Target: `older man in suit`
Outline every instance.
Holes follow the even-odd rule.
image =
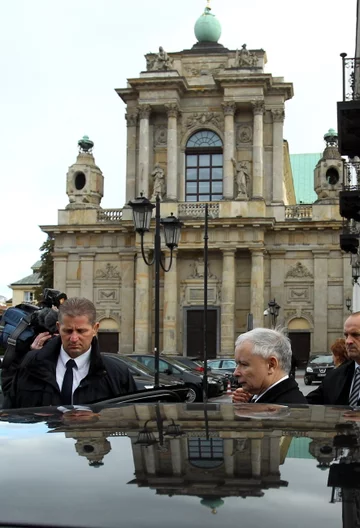
[[[360,312],[355,312],[348,317],[344,324],[344,333],[346,350],[349,360],[333,370],[328,374],[319,387],[307,395],[307,400],[309,404],[328,405],[343,405],[358,406],[360,403]]]
[[[239,402],[289,404],[306,404],[307,402],[304,396],[300,391],[295,379],[289,377],[292,354],[290,340],[280,331],[262,328],[256,328],[239,336],[235,344],[235,358],[237,365],[234,374],[238,379],[242,386],[233,393],[233,403]]]

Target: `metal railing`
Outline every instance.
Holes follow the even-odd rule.
[[[360,189],[360,160],[356,161],[352,159],[352,160],[344,163],[344,167],[343,190],[349,190],[351,191]]]
[[[342,69],[343,77],[342,81],[343,101],[346,102],[346,101],[359,100],[360,98],[360,58],[347,58],[347,53],[341,53],[340,55],[342,58]]]
[[[97,218],[98,222],[107,223],[109,223],[120,222],[122,218],[122,209],[103,209],[98,211]]]
[[[299,204],[295,205],[287,206],[285,208],[285,220],[311,220],[312,218],[312,205],[307,204],[301,205],[303,204]]]

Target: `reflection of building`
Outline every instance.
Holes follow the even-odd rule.
[[[75,448],[79,456],[86,457],[91,467],[98,467],[104,464],[103,459],[111,450],[111,445],[105,436],[109,436],[105,433],[93,431],[90,435],[88,431],[80,431],[78,432],[65,433],[66,438],[76,439]]]
[[[202,350],[203,272],[196,264],[202,256],[205,201],[209,203],[208,356],[233,354],[234,337],[246,329],[248,312],[253,314],[255,327],[266,324],[263,313],[269,299],[275,298],[282,308],[278,322],[287,326],[297,354],[305,361],[309,353],[324,352],[341,332],[346,309],[344,299],[351,294],[351,277],[348,271],[348,256],[341,253],[338,238],[341,225],[337,201],[338,183],[334,182],[341,172],[338,159],[327,158],[317,176],[316,203],[296,204],[288,145],[283,136],[285,103],[293,96],[293,85],[264,71],[267,59],[265,50],[230,50],[218,44],[218,28],[210,35],[197,32],[198,42],[191,48],[169,54],[163,50],[147,55],[146,70],[116,92],[126,105],[127,144],[126,203],[142,192],[150,199],[156,185],[162,198],[161,213],[164,217],[172,213],[186,222],[170,273],[161,274],[161,349],[170,354],[196,355]],[[154,299],[152,270],[144,264],[140,251],[139,238],[135,236],[129,207],[104,209],[100,206],[104,188],[104,178],[92,155],[92,142],[81,140],[79,156],[67,173],[68,204],[59,213],[57,226],[42,226],[55,240],[54,261],[55,287],[71,296],[80,295],[95,301],[100,319],[100,339],[103,350],[144,353],[150,352],[154,328],[152,309]],[[207,10],[200,19],[216,23]],[[145,247],[151,250],[152,236],[145,236]],[[327,178],[327,170],[335,172],[335,180]]]

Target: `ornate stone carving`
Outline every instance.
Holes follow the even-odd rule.
[[[225,102],[221,104],[225,116],[228,115],[234,115],[236,110],[236,103],[234,102]]]
[[[253,111],[254,115],[263,115],[265,111],[264,102],[263,100],[255,100],[251,102],[253,109]]]
[[[201,63],[194,66],[193,64],[189,64],[184,66],[184,70],[188,76],[196,76],[213,74],[217,74],[224,70],[226,66],[224,63],[218,64],[220,65],[208,63]]]
[[[151,174],[151,175],[153,179],[153,191],[151,199],[151,201],[155,201],[156,200],[156,196],[159,195],[160,199],[164,197],[165,191],[165,175],[164,171],[160,165],[156,164]]]
[[[167,53],[160,45],[158,54],[149,54],[145,55],[146,61],[147,71],[167,71],[173,69],[173,60]]]
[[[199,258],[192,263],[193,269],[193,271],[189,278],[204,278],[205,268],[205,266],[203,258]],[[209,267],[209,263],[207,266],[207,274],[208,278],[216,278],[210,271]]]
[[[295,266],[291,267],[288,271],[286,275],[286,278],[304,278],[308,277],[312,278],[313,276],[306,266],[304,266],[301,262],[297,262]]]
[[[190,202],[186,203],[180,203],[178,207],[178,217],[184,217],[201,218],[205,216],[205,205],[201,203],[193,203]],[[208,214],[209,218],[219,218],[219,202],[208,203]]]
[[[125,116],[125,117],[127,124],[128,127],[137,125],[138,113],[139,112],[134,112],[130,113],[128,112]]]
[[[178,117],[180,110],[177,104],[175,103],[171,103],[169,104],[165,104],[165,109],[166,107],[168,117]]]
[[[232,160],[234,171],[234,177],[237,189],[237,193],[236,200],[247,200],[249,196],[248,190],[250,181],[249,162],[245,161],[236,162],[233,157]]]
[[[237,133],[237,144],[251,143],[252,139],[252,127],[249,125],[245,124],[238,126]]]
[[[212,112],[203,112],[201,113],[194,113],[186,118],[183,124],[185,130],[190,129],[199,125],[204,126],[208,124],[211,124],[221,130],[223,129],[223,118],[219,114]]]
[[[139,105],[138,110],[140,119],[149,119],[151,111],[151,106],[147,104],[141,104],[143,105]]]
[[[154,127],[154,145],[157,146],[166,146],[167,144],[167,126],[165,125],[158,125]]]
[[[99,299],[102,300],[115,300],[116,296],[116,290],[99,290]]]
[[[256,67],[258,62],[258,58],[256,54],[252,52],[251,52],[247,49],[246,44],[243,44],[241,50],[236,49],[235,60],[235,64],[234,64],[236,68],[243,68]]]
[[[285,113],[284,109],[272,109],[271,112],[273,120],[273,122],[283,122],[285,118]]]
[[[99,269],[96,271],[95,278],[98,279],[118,279],[120,278],[120,274],[117,270],[117,266],[114,266],[109,263],[107,263],[105,267],[105,269]]]

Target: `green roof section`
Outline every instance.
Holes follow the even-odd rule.
[[[314,170],[318,162],[322,157],[323,153],[308,153],[304,154],[291,154],[290,159],[293,177],[295,193],[297,203],[311,204],[316,201],[318,197],[314,190]]]
[[[311,438],[303,437],[293,437],[287,453],[287,458],[308,459],[313,459],[313,457],[309,451],[309,446],[312,440]]]

